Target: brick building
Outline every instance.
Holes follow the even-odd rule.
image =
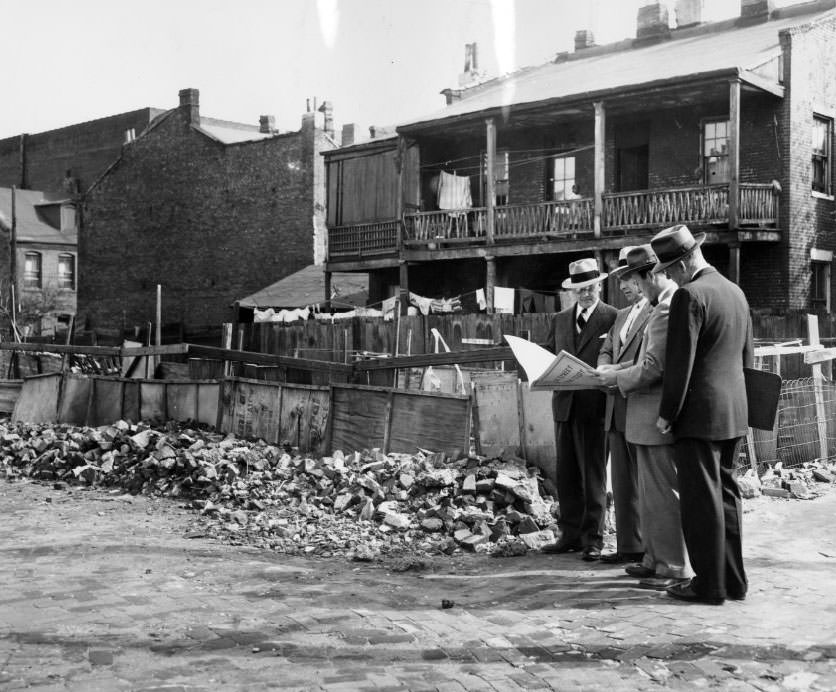
[[[180,91],[180,106],[158,116],[122,150],[118,158],[84,195],[79,246],[79,322],[90,327],[109,328],[144,324],[155,319],[156,284],[162,284],[163,322],[181,322],[188,326],[216,325],[231,319],[233,302],[311,263],[317,243],[324,254],[324,165],[320,152],[332,147],[330,104],[323,104],[324,126],[318,125],[315,112],[304,113],[300,130],[280,134],[274,129],[272,116],[261,116],[260,126],[250,126],[202,117],[199,111],[199,93],[194,88]]]
[[[51,335],[66,331],[76,310],[77,266],[77,218],[75,201],[62,194],[28,190],[16,190],[0,187],[0,293],[0,325],[4,332],[9,328],[12,301],[16,304],[15,317],[19,331],[24,334]]]
[[[93,182],[119,155],[123,143],[143,131],[154,118],[164,112],[154,108],[144,108],[123,113],[36,134],[24,134],[0,139],[0,186],[50,191],[81,192],[88,188]]]
[[[448,105],[440,111],[397,127],[397,137],[345,146],[327,154],[329,253],[325,271],[368,271],[372,303],[398,290],[439,298],[483,287],[503,286],[557,293],[570,261],[594,253],[605,268],[615,265],[618,247],[646,242],[660,229],[680,222],[709,235],[704,248],[709,260],[744,288],[753,307],[766,310],[830,309],[833,299],[831,268],[835,246],[833,121],[836,116],[836,15],[833,0],[821,0],[775,10],[769,0],[741,0],[739,17],[719,22],[702,22],[702,0],[676,0],[676,26],[672,28],[666,3],[649,3],[639,8],[635,38],[599,47],[589,30],[577,31],[574,52],[558,54],[553,61],[498,78],[443,91]],[[610,285],[609,298],[617,304],[621,295]]]

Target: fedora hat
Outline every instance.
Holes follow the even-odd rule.
[[[643,245],[630,248],[626,261],[625,267],[620,278],[625,278],[637,272],[654,267],[657,262],[657,257],[649,243]]]
[[[577,289],[594,284],[605,279],[609,275],[605,272],[600,272],[597,260],[593,258],[586,258],[569,263],[569,278],[564,280],[561,285],[563,289]]]
[[[620,251],[618,257],[618,263],[616,268],[615,268],[609,273],[611,277],[624,278],[621,275],[627,267],[627,254],[635,247],[631,246],[625,246]]]
[[[653,269],[654,273],[660,272],[685,257],[704,242],[706,236],[705,232],[693,236],[687,226],[680,224],[661,231],[651,239],[651,246],[658,259],[657,263]]]

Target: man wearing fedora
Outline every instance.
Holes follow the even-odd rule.
[[[606,510],[606,464],[603,427],[605,396],[600,390],[580,390],[576,391],[555,391],[552,403],[557,451],[556,484],[560,511],[558,523],[561,530],[560,540],[544,548],[544,552],[557,553],[581,550],[583,558],[590,561],[600,559]],[[608,275],[599,270],[597,259],[587,258],[570,263],[569,278],[563,281],[562,287],[573,291],[576,301],[575,305],[557,314],[548,345],[554,353],[564,350],[595,368],[603,340],[615,320],[617,310],[600,300],[601,283]]]
[[[626,440],[634,446],[638,469],[638,488],[644,555],[640,563],[627,566],[625,570],[629,575],[639,578],[643,586],[663,589],[687,579],[692,575],[682,533],[673,440],[669,434],[663,435],[656,427],[662,391],[670,301],[677,287],[665,274],[651,272],[658,260],[648,244],[631,249],[621,277],[634,277],[643,294],[648,298],[652,306],[636,361],[621,368],[601,372],[599,376],[606,385],[615,386],[627,398],[626,415]]]
[[[662,394],[656,426],[661,434],[673,437],[678,475],[683,533],[695,576],[692,580],[667,588],[668,595],[681,600],[721,605],[726,598],[744,599],[748,587],[742,558],[740,493],[733,475],[742,437],[746,434],[748,413],[743,368],[753,366],[752,324],[747,300],[739,287],[724,277],[704,259],[701,249],[706,234],[693,235],[685,225],[678,225],[658,233],[650,242],[658,260],[652,271],[665,273],[679,285],[671,301]]]
[[[609,452],[616,525],[616,552],[602,555],[601,562],[614,563],[635,562],[642,559],[643,550],[639,511],[638,474],[635,452],[632,445],[625,438],[625,428],[627,401],[622,393],[615,389],[607,392],[604,422]],[[598,357],[598,370],[614,370],[632,365],[639,350],[645,325],[651,311],[650,303],[642,294],[632,274],[627,271],[627,256],[632,247],[627,246],[619,252],[618,265],[609,275],[617,278],[619,288],[631,305],[618,311],[616,318],[605,339]]]

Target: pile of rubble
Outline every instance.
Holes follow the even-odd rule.
[[[429,555],[464,550],[514,556],[555,541],[557,505],[542,493],[542,480],[520,460],[471,458],[450,462],[442,453],[384,454],[375,449],[314,459],[290,454],[283,447],[238,439],[184,426],[157,429],[121,421],[111,426],[85,428],[57,425],[32,426],[0,424],[0,476],[24,476],[55,483],[121,488],[131,493],[156,494],[187,499],[190,507],[200,511],[204,533],[236,542],[253,543],[291,554],[344,555],[360,560],[372,560],[384,555]]]
[[[759,477],[751,468],[738,478],[738,485],[744,498],[750,498],[762,495],[780,498],[812,499],[820,494],[819,485],[833,483],[836,478],[836,460],[816,459],[796,467],[784,468],[782,462],[778,462],[773,465],[768,465]]]

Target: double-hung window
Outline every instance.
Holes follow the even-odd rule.
[[[41,253],[35,252],[26,252],[24,259],[24,288],[42,288],[42,257]]]
[[[729,156],[729,120],[711,120],[703,122],[703,165],[705,184],[715,184],[728,183],[730,179]]]
[[[826,195],[831,195],[830,164],[830,158],[832,123],[832,119],[814,114],[812,133],[812,191],[818,193]]]

